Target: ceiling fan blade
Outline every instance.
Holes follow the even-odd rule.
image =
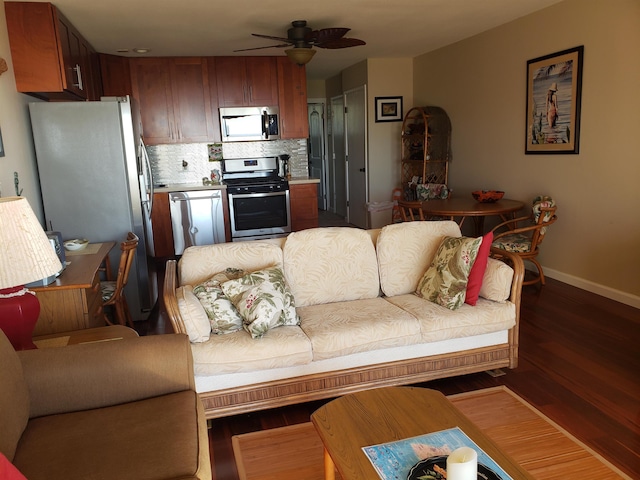
[[[330,49],[337,49],[348,48],[367,44],[363,40],[352,38],[341,38],[336,40],[319,44],[314,45],[319,48]]]
[[[284,44],[272,45],[260,47],[249,48],[243,49],[233,50],[233,52],[239,52],[256,50],[272,48],[278,48],[291,47],[291,43],[286,43]]]
[[[272,36],[258,34],[252,33],[251,35],[256,37],[274,40],[278,41],[283,42],[293,43],[293,41],[287,38]]]
[[[347,28],[324,28],[326,29],[314,30],[304,39],[308,42],[314,44],[319,44],[333,41],[341,38],[351,29]]]

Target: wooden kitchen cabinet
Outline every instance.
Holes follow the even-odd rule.
[[[280,116],[281,138],[286,139],[306,138],[309,136],[307,106],[306,67],[297,65],[290,61],[288,57],[277,57],[278,78],[279,86],[279,104]]]
[[[131,77],[128,57],[99,53],[99,59],[103,91],[105,96],[125,96],[133,94],[131,81]]]
[[[216,70],[219,106],[224,107],[253,106],[273,106],[278,105],[278,78],[275,57],[216,57]]]
[[[138,102],[141,114],[144,140],[149,145],[160,144],[206,142],[215,140],[212,117],[206,58],[196,57],[182,57],[168,58],[157,57],[130,59],[130,66],[133,95]]]
[[[291,226],[293,231],[297,231],[305,229],[318,227],[318,210],[317,187],[317,183],[309,183],[305,184],[296,184],[290,185],[290,196]]]
[[[50,3],[28,2],[4,2],[6,19],[17,91],[48,100],[96,100],[102,95],[97,69],[96,52],[68,20]]]
[[[153,205],[151,218],[153,234],[154,250],[154,257],[173,257],[175,253],[170,211],[169,194],[165,192],[160,193],[154,193],[153,200]]]

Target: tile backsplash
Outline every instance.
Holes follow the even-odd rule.
[[[220,162],[209,162],[207,143],[196,143],[194,144],[173,144],[148,146],[147,148],[154,177],[154,183],[171,185],[182,184],[188,185],[201,184],[203,177],[209,178],[213,169],[221,170]],[[307,139],[297,139],[295,140],[279,140],[260,142],[239,142],[223,143],[223,158],[246,158],[276,156],[283,154],[290,155],[289,163],[291,175],[295,177],[308,177]]]

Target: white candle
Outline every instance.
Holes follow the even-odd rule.
[[[446,463],[447,480],[477,480],[477,455],[476,451],[468,447],[462,447],[453,451],[448,457]]]

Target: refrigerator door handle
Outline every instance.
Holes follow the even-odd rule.
[[[143,179],[144,179],[142,187],[144,188],[143,194],[146,198],[141,202],[148,205],[149,218],[150,218],[153,207],[154,186],[153,175],[147,150],[141,135],[140,140],[140,148],[143,172],[142,173]]]

